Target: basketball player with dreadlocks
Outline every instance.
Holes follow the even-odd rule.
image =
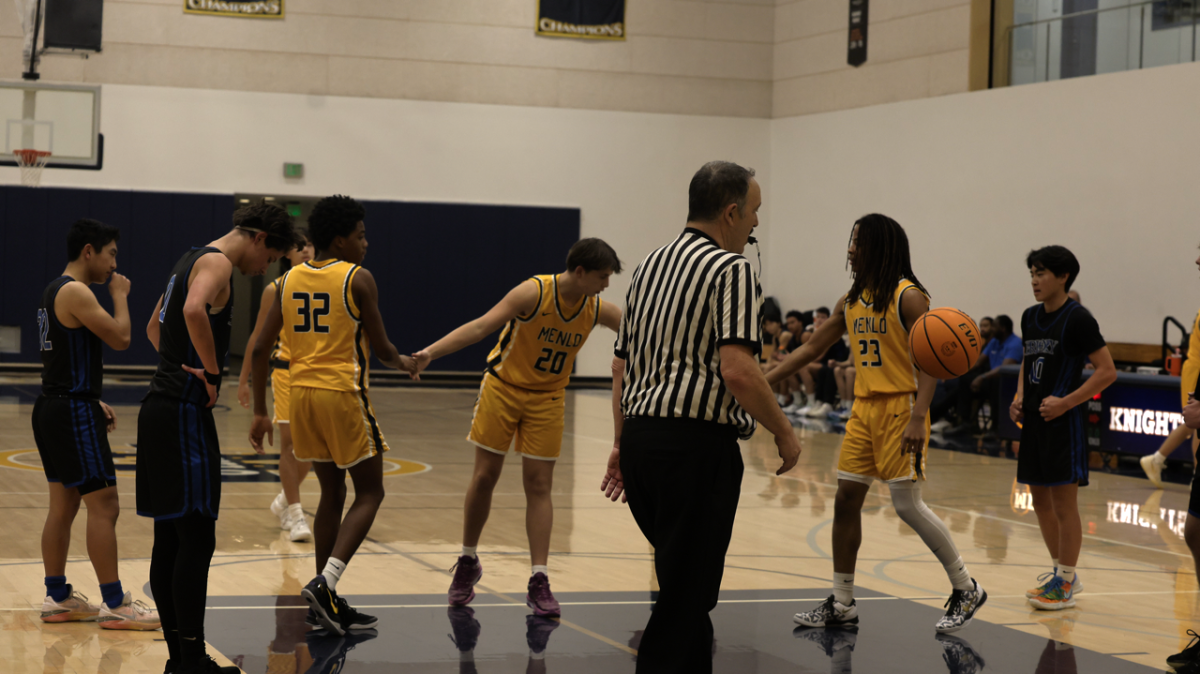
[[[856,221],[852,231],[847,255],[854,282],[849,292],[838,302],[833,316],[822,325],[804,345],[768,374],[770,384],[787,377],[817,358],[849,332],[857,373],[853,406],[840,453],[833,529],[834,593],[815,609],[795,615],[795,623],[809,627],[849,626],[858,624],[858,610],[853,593],[856,559],[862,537],[861,511],[873,479],[887,483],[897,515],[917,532],[944,567],[953,586],[946,614],[935,624],[938,634],[952,633],[967,626],[988,595],[970,575],[944,523],[922,501],[919,481],[925,478],[925,457],[929,432],[928,412],[937,380],[914,369],[908,343],[908,330],[929,307],[929,296],[912,271],[907,235],[894,219],[873,213]]]

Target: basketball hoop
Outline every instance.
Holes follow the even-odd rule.
[[[42,173],[51,156],[51,152],[25,149],[20,149],[12,151],[21,172],[21,184],[25,186],[39,186]]]

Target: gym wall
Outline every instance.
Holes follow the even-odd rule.
[[[831,304],[851,286],[844,256],[852,223],[867,212],[881,212],[896,218],[909,233],[915,273],[933,294],[933,306],[956,306],[976,317],[1006,312],[1018,323],[1023,310],[1034,303],[1024,256],[1033,248],[1056,243],[1073,249],[1083,268],[1075,287],[1110,341],[1158,344],[1163,316],[1172,315],[1189,327],[1200,305],[1200,276],[1195,263],[1200,230],[1192,196],[1196,191],[1196,150],[1200,142],[1193,111],[1200,109],[1200,64],[1183,64],[773,121],[769,200],[772,205],[769,286],[786,308]]]

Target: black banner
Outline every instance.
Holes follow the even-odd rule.
[[[848,47],[847,63],[852,66],[857,67],[866,62],[867,56],[868,10],[869,0],[850,0]]]
[[[625,0],[539,0],[536,30],[536,35],[592,39],[625,40],[624,16],[625,12]]]

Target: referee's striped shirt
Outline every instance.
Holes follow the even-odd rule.
[[[726,251],[704,232],[688,227],[674,242],[651,253],[634,271],[615,347],[616,356],[626,360],[621,403],[625,417],[690,418],[735,426],[743,439],[751,436],[757,423],[737,402],[721,376],[719,346],[742,343],[758,355],[761,351],[762,290],[751,263],[741,255]]]

